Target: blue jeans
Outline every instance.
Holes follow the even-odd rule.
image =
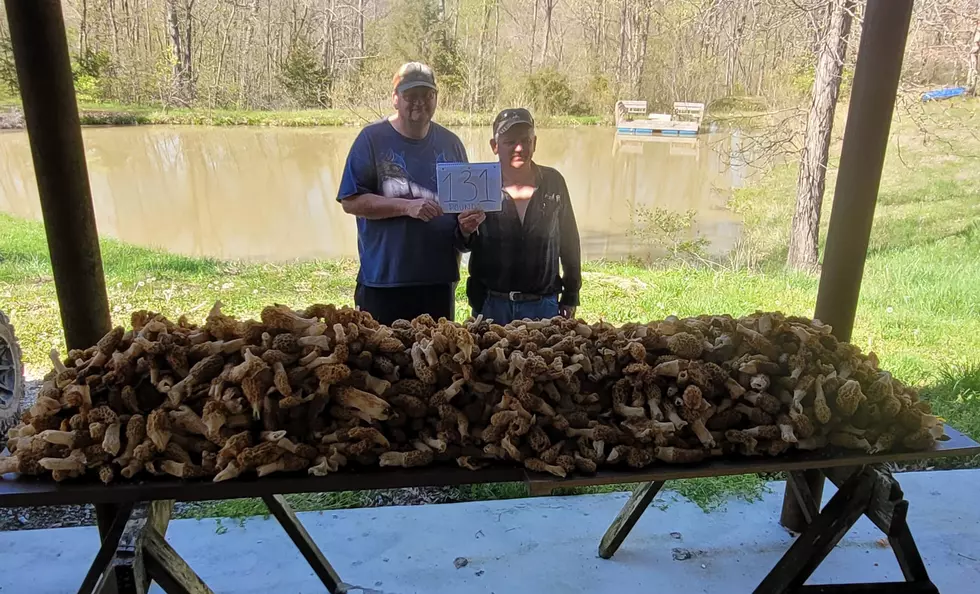
[[[482,311],[476,313],[481,314],[486,318],[493,319],[495,323],[504,325],[512,321],[526,318],[535,319],[551,319],[559,314],[558,296],[545,297],[536,301],[518,302],[499,297],[488,295],[483,305]]]

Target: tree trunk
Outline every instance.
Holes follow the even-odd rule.
[[[176,0],[167,0],[166,7],[166,13],[168,28],[169,38],[173,55],[172,61],[173,65],[173,83],[178,94],[183,91],[183,79],[184,75],[182,61],[184,53],[182,47],[182,39],[177,11]]]
[[[597,60],[598,66],[598,71],[602,72],[604,65],[604,61],[605,53],[604,49],[605,39],[605,29],[606,25],[605,18],[605,0],[599,0],[598,17],[598,25],[596,33]]]
[[[195,94],[194,87],[195,82],[194,79],[192,53],[193,20],[192,15],[194,0],[186,0],[185,9],[186,24],[185,25],[185,38],[183,46],[184,54],[182,65],[185,74],[184,83],[184,91],[188,101],[193,100]]]
[[[175,91],[175,97],[181,102],[187,104],[193,99],[193,74],[191,65],[192,47],[191,49],[192,33],[191,14],[194,0],[186,0],[182,10],[186,19],[184,25],[184,35],[181,34],[181,16],[178,10],[177,0],[167,0],[166,7],[166,13],[168,28],[168,36],[174,56],[173,71]]]
[[[968,61],[968,69],[967,82],[968,94],[977,95],[978,77],[980,74],[980,19],[978,19],[969,54]]]
[[[481,92],[483,84],[483,76],[486,44],[492,7],[490,0],[483,0],[483,11],[477,56],[478,56],[476,72],[476,79],[471,102],[471,111],[481,108]]]
[[[530,44],[530,50],[528,53],[529,58],[528,73],[529,75],[533,74],[534,52],[536,42],[537,22],[537,18],[539,2],[541,0],[535,0],[534,5],[534,10],[532,18],[532,30]]]
[[[108,5],[108,14],[112,39],[113,61],[121,62],[122,57],[119,53],[119,35],[115,13],[116,11],[113,0],[109,0]]]
[[[798,178],[796,207],[793,219],[787,265],[800,270],[816,270],[818,263],[818,249],[819,225],[834,117],[846,52],[854,0],[833,0],[830,22],[820,50],[813,89],[812,101],[808,116]]]
[[[620,31],[620,42],[619,55],[617,65],[617,81],[621,83],[626,63],[626,51],[628,40],[628,0],[621,0]]]
[[[540,59],[539,61],[542,66],[545,65],[548,55],[549,50],[552,26],[552,20],[553,10],[557,0],[544,0],[545,18],[545,36]]]
[[[213,109],[216,95],[221,85],[221,79],[226,55],[229,42],[230,32],[235,22],[238,5],[233,3],[230,17],[225,26],[221,43],[217,67],[216,72],[209,99],[209,109]]]
[[[245,106],[247,99],[249,104],[251,98],[248,94],[248,90],[250,83],[251,62],[249,58],[249,53],[251,49],[259,9],[258,4],[258,0],[250,0],[248,7],[248,13],[246,17],[246,22],[244,40],[240,49],[239,80],[239,106]]]
[[[647,52],[650,23],[652,10],[647,6],[645,12],[645,16],[642,31],[636,76],[633,82],[633,96],[639,97],[640,96]]]
[[[493,52],[492,75],[494,82],[498,75],[498,59],[500,50],[499,45],[500,17],[500,0],[494,0],[494,47]],[[496,94],[493,95],[492,100],[496,100]]]
[[[357,24],[357,44],[359,53],[358,56],[360,58],[364,57],[365,49],[364,22],[364,0],[358,0],[358,12],[356,16]]]
[[[79,32],[79,53],[82,57],[86,54],[87,46],[87,11],[88,5],[87,0],[81,0],[81,10]]]

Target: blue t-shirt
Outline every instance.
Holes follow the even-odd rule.
[[[390,197],[437,200],[436,162],[468,162],[465,149],[457,135],[433,122],[426,137],[420,140],[409,139],[399,133],[385,119],[366,126],[355,140],[350,150],[338,194],[338,201],[366,193]],[[359,265],[358,282],[371,287],[395,287],[453,283],[459,280],[459,267],[454,239],[458,218],[453,214],[446,214],[427,223],[410,217],[370,220],[357,217]]]

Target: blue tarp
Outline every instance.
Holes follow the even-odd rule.
[[[945,99],[958,96],[965,94],[967,90],[966,87],[956,87],[950,88],[938,89],[926,92],[922,96],[922,101]]]

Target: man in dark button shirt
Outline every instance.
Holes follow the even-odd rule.
[[[455,134],[431,121],[437,102],[437,87],[432,68],[417,62],[402,65],[394,77],[392,100],[397,113],[363,128],[351,147],[337,196],[346,212],[357,217],[359,268],[354,303],[382,323],[389,324],[398,319],[411,319],[424,313],[453,320],[455,308],[454,290],[459,278],[460,233],[472,231],[482,220],[482,213],[470,215],[460,223],[455,215],[444,214],[437,198],[436,164],[440,162],[467,162],[467,156],[461,141]]]
[[[503,201],[502,211],[487,213],[481,225],[477,213],[467,213],[459,217],[460,232],[471,252],[469,264],[470,276],[467,282],[467,296],[475,315],[481,314],[502,324],[518,319],[541,319],[560,315],[572,318],[578,305],[581,282],[581,260],[579,235],[565,180],[559,172],[532,161],[536,143],[533,118],[527,109],[506,109],[495,118],[490,146],[501,162]],[[474,223],[479,226],[471,233]]]

